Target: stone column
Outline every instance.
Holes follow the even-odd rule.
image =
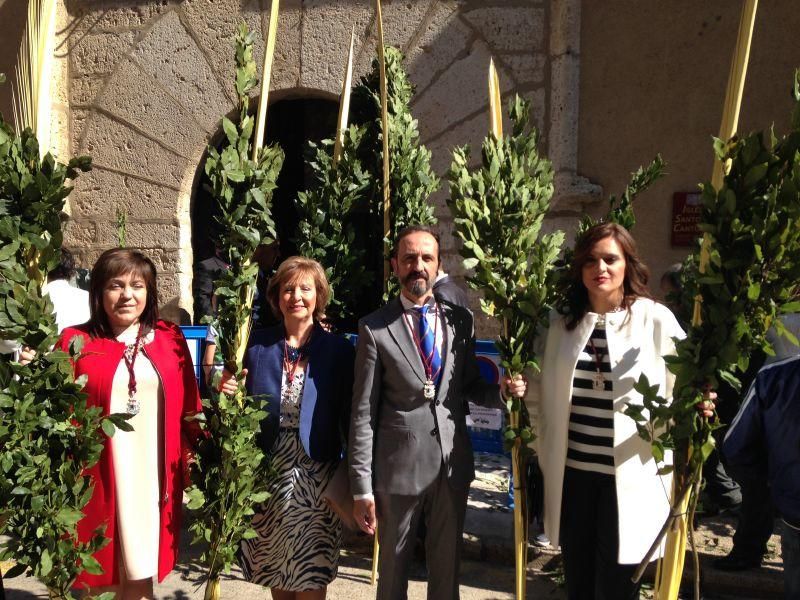
[[[548,154],[555,172],[555,192],[553,206],[554,210],[580,215],[600,199],[602,189],[577,173],[580,76],[580,36],[581,0],[551,0],[550,37],[551,84],[550,97],[550,121]]]

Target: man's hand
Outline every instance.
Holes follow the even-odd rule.
[[[525,397],[528,381],[521,373],[514,376],[513,380],[507,376],[503,377],[501,381],[501,393],[503,396],[510,395],[519,398]]]
[[[704,391],[703,396],[703,400],[695,405],[697,411],[703,416],[707,418],[713,417],[716,406],[715,402],[717,398],[717,393],[708,386]]]
[[[370,535],[374,535],[377,523],[376,518],[375,504],[374,499],[368,498],[354,500],[353,513],[354,518],[359,528],[366,533]]]

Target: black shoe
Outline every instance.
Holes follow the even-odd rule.
[[[728,555],[715,560],[713,563],[714,568],[718,570],[731,572],[740,571],[761,567],[762,558],[760,557],[755,558],[738,556],[732,553]]]

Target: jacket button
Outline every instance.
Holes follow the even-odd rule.
[[[435,429],[431,430],[431,436],[436,436],[438,434],[438,430],[437,428],[433,428]]]
[[[163,502],[165,503],[168,502],[169,498],[169,493],[167,492],[166,491],[163,498]]]
[[[439,406],[441,403],[441,401],[437,399],[435,403],[436,406]]]

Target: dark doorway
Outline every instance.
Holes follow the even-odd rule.
[[[288,257],[297,253],[297,247],[293,240],[296,234],[298,215],[294,203],[298,192],[306,190],[311,178],[305,159],[309,142],[332,138],[335,134],[338,105],[336,101],[314,98],[296,98],[277,101],[269,105],[267,121],[266,140],[269,144],[278,143],[285,153],[285,159],[272,200],[273,216],[280,241],[280,257]],[[195,265],[195,275],[199,263],[214,256],[212,232],[214,225],[214,200],[206,186],[207,179],[203,172],[191,208],[192,227],[192,243]],[[195,286],[193,297],[197,298],[198,291]],[[196,313],[195,322],[199,319]]]

